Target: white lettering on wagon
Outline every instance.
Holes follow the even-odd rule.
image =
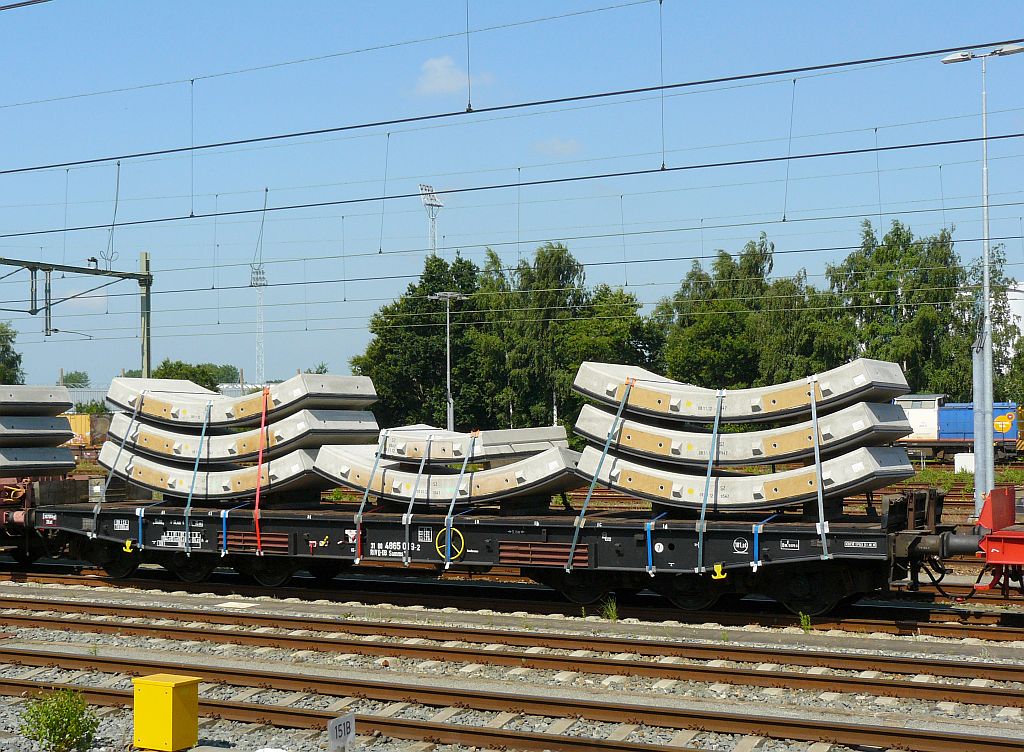
[[[185,535],[184,530],[167,530],[154,542],[154,546],[166,548],[184,548]],[[190,546],[201,546],[203,541],[202,534],[200,531],[189,531]]]
[[[843,543],[844,548],[855,549],[877,549],[879,544],[875,541],[844,540]]]

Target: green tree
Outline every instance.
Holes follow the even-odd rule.
[[[0,322],[0,384],[23,384],[25,375],[22,366],[22,356],[13,348],[18,333],[9,322]]]
[[[185,379],[213,391],[217,391],[217,387],[220,382],[219,376],[221,375],[213,364],[192,364],[178,360],[172,360],[168,358],[162,361],[157,368],[153,370],[151,377],[161,379]]]
[[[86,388],[90,386],[90,379],[86,371],[74,370],[76,371],[68,371],[63,374],[63,385],[72,388]]]
[[[912,391],[942,391],[954,399],[968,398],[970,391],[970,343],[974,337],[973,296],[968,288],[968,274],[955,251],[949,230],[944,229],[934,236],[916,238],[908,227],[895,220],[885,236],[879,241],[868,221],[863,224],[861,246],[841,263],[827,267],[827,277],[840,305],[845,309],[847,326],[856,333],[860,352],[865,356],[895,362],[901,365]]]
[[[74,407],[74,412],[78,414],[105,414],[110,412],[110,410],[103,401],[95,400],[90,400],[92,401],[76,403]]]
[[[675,379],[707,387],[745,388],[759,383],[762,344],[758,338],[758,318],[769,286],[768,277],[773,267],[774,246],[763,233],[757,241],[750,241],[736,256],[720,249],[708,272],[696,261],[673,296],[662,301],[656,309],[656,317],[665,327],[664,367],[667,375]]]
[[[329,373],[329,369],[328,364],[324,361],[320,361],[317,365],[311,368],[306,368],[305,373],[311,374],[315,374],[320,375]]]
[[[458,256],[450,263],[432,254],[425,261],[423,271],[418,281],[409,285],[402,296],[378,310],[371,319],[370,330],[373,337],[365,352],[351,359],[352,372],[372,378],[380,401],[373,407],[378,423],[384,427],[421,422],[443,427],[446,423],[445,348],[445,301],[430,299],[434,293],[450,291],[472,296],[476,291],[478,270],[475,264]],[[452,325],[451,329],[453,390],[460,427],[478,427],[481,409],[474,397],[472,364],[468,362],[468,345],[467,328],[474,320],[475,300],[452,301]]]

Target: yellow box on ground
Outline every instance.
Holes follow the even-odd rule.
[[[176,752],[196,745],[198,738],[198,692],[200,678],[173,674],[155,674],[150,676],[134,678],[134,743],[136,747],[163,752]]]

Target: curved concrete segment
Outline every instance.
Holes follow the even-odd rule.
[[[911,433],[912,429],[902,408],[892,404],[858,403],[819,418],[819,444],[823,457],[863,446],[887,444]],[[784,427],[741,433],[720,433],[715,465],[765,464],[813,458],[814,448],[812,423],[808,421]],[[712,448],[712,433],[686,432],[626,419],[613,441],[612,448],[623,454],[664,462],[706,467]],[[576,433],[602,446],[615,420],[615,415],[592,405],[585,405],[575,425]]]
[[[56,416],[66,412],[73,407],[68,388],[61,386],[3,385],[0,389],[0,415],[13,416]]]
[[[264,459],[273,459],[296,449],[313,449],[326,444],[366,443],[378,437],[378,428],[372,412],[364,411],[303,410],[282,418],[267,427],[264,442]],[[133,424],[130,415],[117,412],[111,421],[108,434],[116,443],[126,442],[125,448],[160,460],[179,461],[194,463],[201,439],[198,433],[184,433],[137,422]],[[201,463],[229,463],[255,461],[258,457],[260,442],[260,428],[245,431],[206,436],[202,443]]]
[[[166,496],[187,497],[193,484],[193,473],[191,469],[167,464],[135,454],[126,448],[120,451],[118,445],[108,441],[103,446],[99,455],[99,464],[127,481],[162,493]],[[324,488],[328,485],[312,471],[316,451],[307,449],[299,449],[260,465],[261,494],[270,494],[309,488]],[[201,470],[195,475],[194,499],[216,500],[254,497],[257,483],[257,468],[254,466],[213,471]]]
[[[70,449],[63,447],[55,447],[51,448],[43,447],[2,447],[0,451],[0,477],[62,475],[75,469],[75,462],[74,457]]]
[[[529,496],[548,496],[579,487],[582,483],[574,471],[580,453],[564,448],[552,448],[502,467],[466,473],[459,486],[459,471],[438,472],[436,468],[421,477],[417,487],[417,472],[404,469],[402,463],[382,459],[373,474],[375,447],[326,446],[320,449],[315,464],[316,471],[336,484],[362,493],[369,483],[372,496],[408,504],[415,488],[415,503],[445,506],[450,503],[458,485],[457,506]]]
[[[635,414],[705,423],[714,422],[716,412],[716,391],[674,381],[641,368],[617,364],[583,362],[574,381],[574,389],[605,404],[616,406],[621,402],[627,378],[637,379],[629,395],[627,411]],[[878,360],[859,359],[818,375],[816,399],[820,415],[859,401],[885,402],[910,391],[899,365]],[[810,415],[810,386],[804,379],[771,386],[725,391],[722,408],[721,422],[755,422]]]
[[[814,466],[769,474],[712,478],[708,496],[708,512],[773,508],[805,502],[816,498],[819,481]],[[702,475],[678,473],[639,464],[610,453],[604,462],[598,479],[601,484],[628,494],[666,505],[691,509],[701,509],[706,479]],[[876,490],[915,475],[904,449],[892,447],[871,447],[858,449],[822,463],[821,476],[825,498]],[[587,446],[579,460],[578,473],[589,480],[596,471],[602,450]]]
[[[258,392],[237,398],[227,397],[182,380],[115,378],[107,394],[108,400],[131,414],[140,398],[139,419],[169,425],[199,428],[203,425],[207,403],[211,404],[210,427],[259,426],[263,401],[262,393]],[[303,409],[363,409],[376,402],[377,397],[371,380],[366,377],[301,374],[278,384],[270,385],[267,406],[267,422],[274,421]]]
[[[0,447],[55,447],[72,439],[74,435],[67,417],[33,416],[0,416]]]
[[[427,449],[429,437],[429,450],[428,463],[437,464],[461,463],[472,446],[470,461],[488,462],[517,460],[554,448],[568,448],[568,443],[565,427],[559,426],[480,431],[474,441],[469,434],[449,431],[425,425],[413,425],[388,429],[382,456],[399,461],[419,463]]]

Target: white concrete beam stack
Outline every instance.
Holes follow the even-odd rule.
[[[901,407],[867,400],[889,400],[909,391],[905,378],[897,364],[861,358],[812,378],[760,388],[724,391],[716,449],[711,429],[718,407],[718,391],[676,382],[643,369],[614,364],[583,362],[574,383],[576,390],[603,403],[605,407],[584,406],[575,429],[591,443],[582,454],[577,471],[584,477],[628,494],[668,506],[715,511],[769,509],[814,500],[820,491],[827,498],[879,489],[915,474],[903,449],[883,446],[912,432]],[[731,466],[763,466],[789,462],[810,465],[791,470],[745,473],[726,470]],[[619,407],[630,379],[634,379],[619,424],[610,411]],[[727,426],[736,423],[771,423],[764,429],[737,431]],[[818,418],[818,436],[810,419],[813,385]],[[712,479],[705,500],[705,474],[713,452]],[[608,457],[599,462],[609,432],[613,432]],[[813,464],[816,442],[822,462],[820,476]]]
[[[529,497],[547,497],[581,486],[581,481],[574,471],[580,454],[566,448],[554,447],[510,463],[479,470],[469,470],[460,478],[460,466],[436,464],[429,466],[420,477],[417,466],[384,458],[375,464],[375,448],[370,446],[325,446],[320,449],[315,464],[316,471],[337,485],[361,492],[369,486],[372,495],[386,500],[421,506],[447,507],[454,498],[457,506]]]
[[[58,446],[74,437],[68,419],[60,415],[72,407],[68,390],[64,387],[5,385],[0,387],[0,478],[14,478],[36,476],[62,475],[73,470],[76,465],[70,448]]]
[[[221,500],[253,497],[258,484],[262,494],[278,494],[303,489],[329,487],[328,481],[312,471],[316,453],[322,445],[375,441],[379,431],[373,414],[362,409],[377,400],[369,378],[303,374],[269,387],[266,403],[266,429],[259,430],[265,405],[262,391],[240,397],[227,397],[182,380],[115,378],[106,399],[125,410],[112,419],[108,441],[101,450],[98,463],[129,482],[171,496],[186,497],[191,493],[194,500]],[[262,444],[263,465],[250,466],[259,459]]]
[[[204,422],[207,405],[211,405],[210,426],[215,428],[260,426],[264,397],[260,391],[240,397],[228,397],[183,380],[115,378],[107,394],[107,400],[130,414],[137,412],[140,421],[171,426],[200,429]],[[280,383],[270,385],[267,403],[267,423],[275,421],[301,410],[315,408],[357,410],[365,409],[378,400],[371,380],[367,377],[301,374]]]

